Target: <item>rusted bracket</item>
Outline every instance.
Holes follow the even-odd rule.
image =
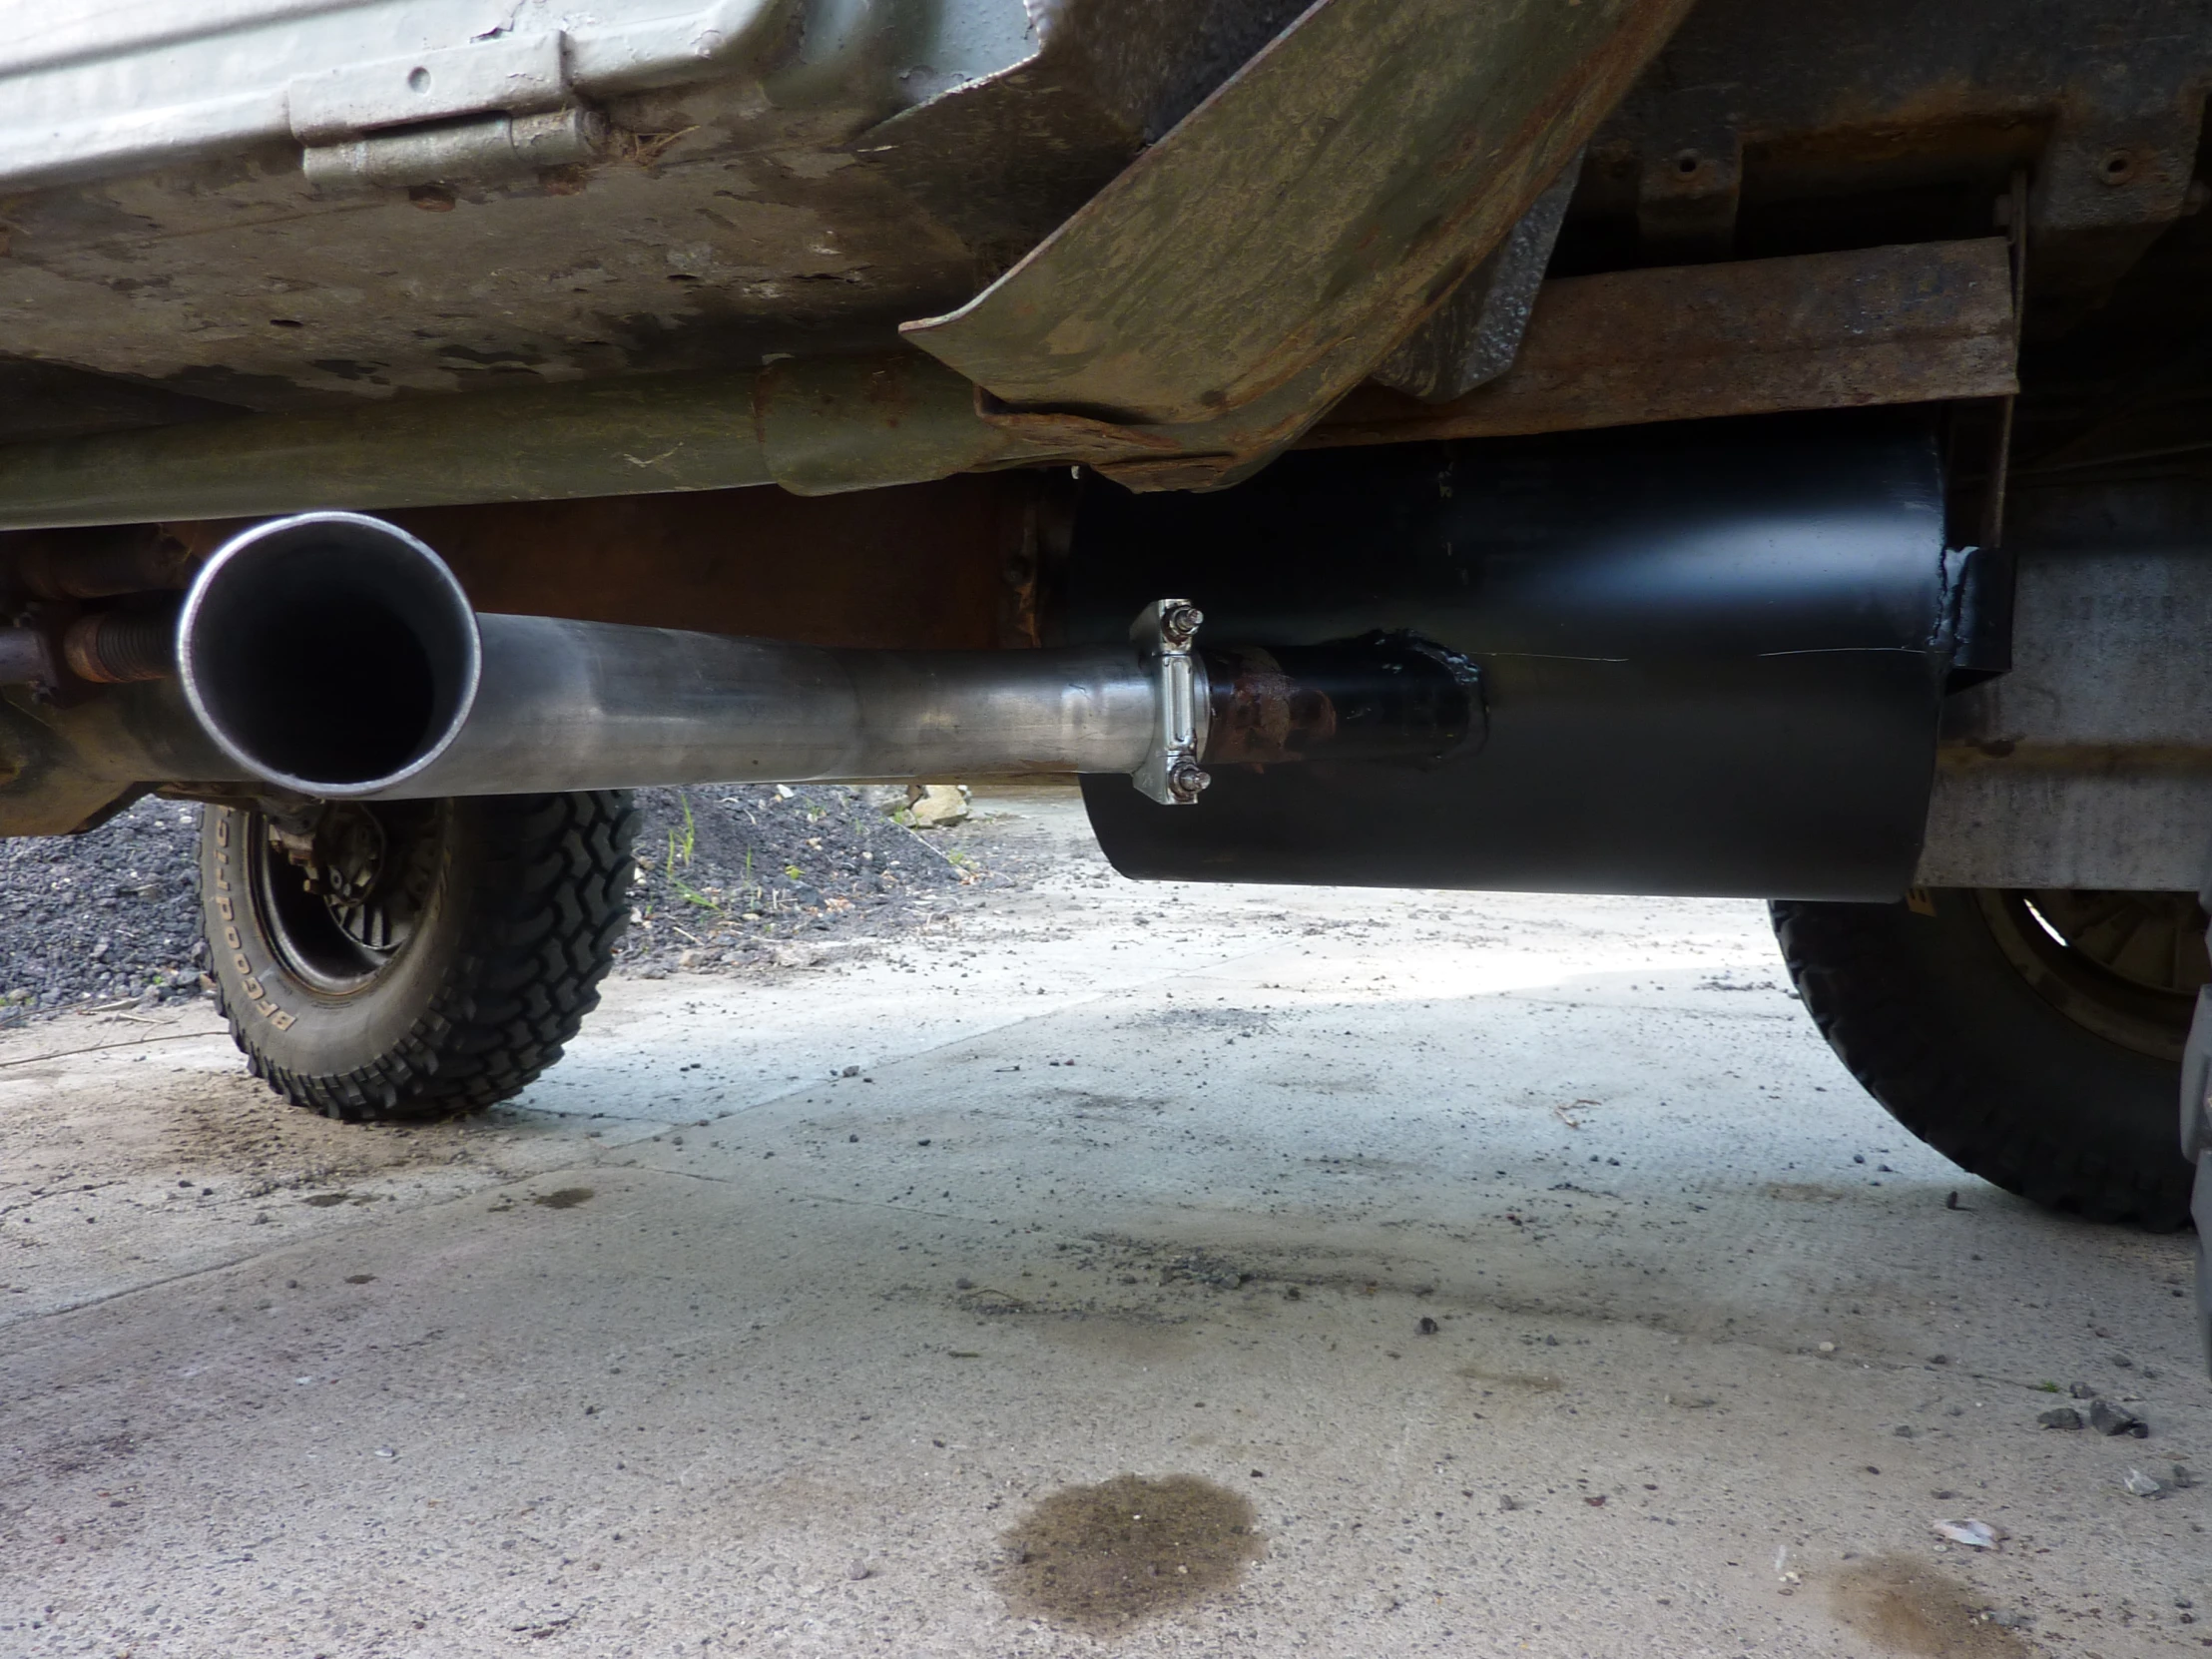
[[[1543,284],[1515,364],[1496,380],[1451,403],[1427,404],[1378,386],[1363,386],[1329,412],[1303,443],[1330,446],[1515,435],[1743,414],[2005,396],[2017,390],[2013,290],[2005,240],[1993,238],[1560,278]]]
[[[1687,10],[1687,0],[1587,0],[1568,8],[1522,0],[1322,0],[1014,269],[959,311],[905,325],[907,336],[1021,414],[1074,415],[1171,441],[1177,460],[1108,468],[1138,488],[1232,482],[1291,442],[1422,321],[1500,242],[1577,151]]]
[[[1430,316],[1383,358],[1371,377],[1379,383],[1433,403],[1460,397],[1504,373],[1514,360],[1580,173],[1580,154],[1566,165],[1499,246]]]

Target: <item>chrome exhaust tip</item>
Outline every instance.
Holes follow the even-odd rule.
[[[436,762],[457,737],[475,702],[483,666],[479,630],[467,597],[449,568],[427,545],[391,524],[359,514],[324,510],[258,524],[226,544],[203,567],[189,591],[177,625],[181,687],[195,717],[224,752],[256,776],[307,795],[330,798],[366,797],[402,784]]]

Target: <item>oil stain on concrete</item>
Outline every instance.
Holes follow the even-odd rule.
[[[1095,1485],[1067,1487],[1044,1498],[1002,1538],[1009,1551],[999,1585],[1013,1612],[1096,1634],[1109,1633],[1143,1619],[1188,1608],[1233,1586],[1263,1549],[1254,1508],[1241,1494],[1196,1476],[1176,1474],[1154,1478],[1124,1474]]]
[[[1849,1567],[1832,1585],[1831,1610],[1840,1621],[1868,1639],[1880,1651],[1926,1659],[1994,1659],[2025,1654],[2027,1649],[2014,1632],[1981,1618],[1982,1605],[1967,1589],[1911,1558],[1884,1555]]]

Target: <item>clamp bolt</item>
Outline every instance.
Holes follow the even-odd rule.
[[[1193,801],[1211,784],[1211,776],[1193,760],[1186,758],[1177,762],[1169,771],[1167,781],[1170,790],[1179,801]]]
[[[1204,613],[1195,606],[1186,603],[1174,606],[1160,618],[1161,633],[1169,644],[1179,647],[1188,644],[1204,621]]]

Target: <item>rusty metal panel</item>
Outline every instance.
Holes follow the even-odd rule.
[[[1923,0],[1856,0],[1850,5],[1807,6],[1784,0],[1703,0],[1594,139],[1577,214],[1620,221],[1630,246],[1609,240],[1609,265],[1786,252],[1776,240],[1868,226],[1867,206],[1889,221],[1888,240],[1904,240],[1904,223],[1990,202],[2018,166],[2033,173],[2028,280],[2032,330],[2064,327],[2189,207],[2206,95],[2212,92],[2212,9],[2201,0],[1991,0],[1932,7]]]
[[[969,474],[939,482],[811,499],[765,489],[425,509],[385,514],[446,558],[478,610],[768,638],[836,648],[987,649],[1038,645],[1035,595],[1046,478]]]
[[[2016,390],[2014,326],[2006,243],[1989,239],[1555,279],[1540,290],[1517,361],[1504,375],[1451,404],[1429,405],[1380,387],[1365,387],[1339,405],[1305,440],[1320,446],[1526,434],[1716,416],[2002,395]]]
[[[0,0],[0,404],[33,360],[82,372],[36,377],[37,404],[0,407],[0,433],[33,437],[192,418],[193,412],[308,410],[506,385],[701,369],[752,370],[776,354],[888,350],[898,320],[954,305],[1032,246],[1288,20],[1285,0],[611,0],[581,12],[556,0],[120,0],[92,7]]]
[[[1369,372],[1505,236],[1673,29],[1686,0],[1587,0],[1572,9],[1526,0],[1323,0],[1009,274],[956,312],[906,325],[909,337],[1011,405],[1060,408],[1126,424],[1208,425],[1217,437],[1180,446],[1246,454],[1283,441]]]

